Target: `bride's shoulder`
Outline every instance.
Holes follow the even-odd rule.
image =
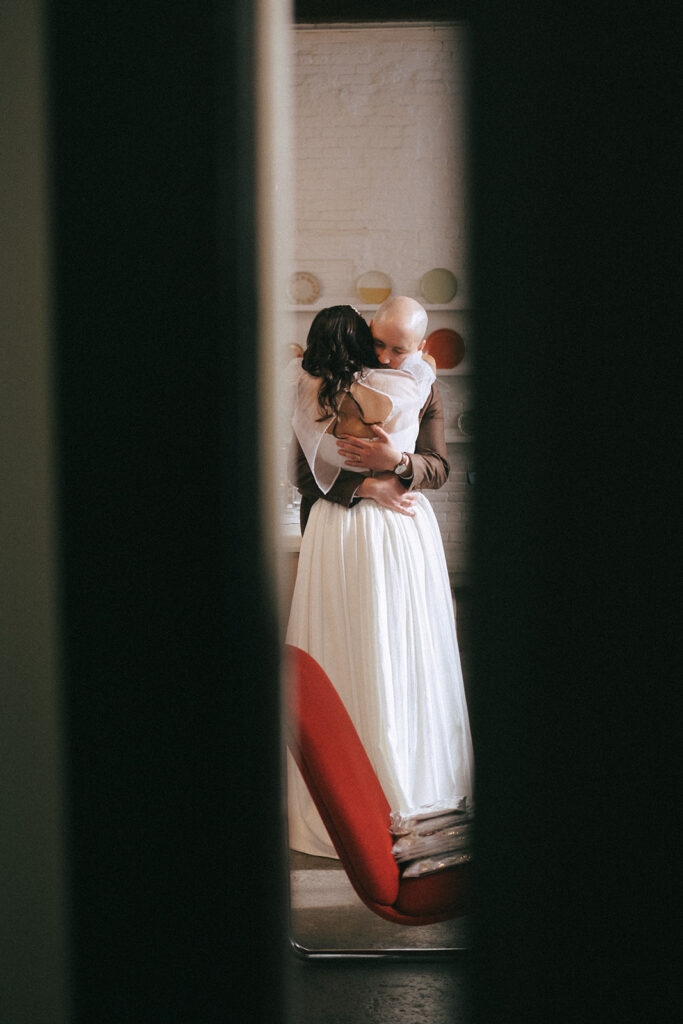
[[[297,383],[301,377],[305,372],[302,366],[302,360],[299,356],[292,359],[285,365],[283,374],[285,382],[290,384]]]
[[[432,384],[436,378],[436,376],[431,366],[422,356],[420,352],[416,352],[407,358],[402,365],[401,368],[404,372],[408,373],[417,381],[421,384]]]
[[[311,375],[303,368],[301,358],[294,358],[285,366],[284,373],[284,378],[285,386],[294,390],[300,394],[309,392],[318,391],[320,384],[320,379]]]
[[[363,381],[371,386],[392,388],[417,384],[422,388],[431,385],[436,378],[434,373],[429,364],[418,356],[416,359],[404,362],[398,370],[387,367],[367,369],[363,377]]]

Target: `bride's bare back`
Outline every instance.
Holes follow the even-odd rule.
[[[334,436],[346,435],[364,438],[372,438],[376,436],[371,428],[371,424],[382,426],[394,405],[389,397],[363,385],[356,380],[340,401],[337,416],[330,429]]]

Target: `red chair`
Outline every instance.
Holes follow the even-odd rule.
[[[382,918],[403,925],[428,925],[461,916],[471,911],[472,865],[467,863],[414,879],[402,879],[392,852],[392,837],[389,831],[390,806],[350,717],[327,675],[312,657],[300,649],[287,645],[288,670],[288,745],[329,834],[336,851],[354,889],[365,905]]]

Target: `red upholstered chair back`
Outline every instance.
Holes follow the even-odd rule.
[[[390,906],[397,900],[399,888],[399,871],[391,851],[392,837],[388,830],[390,807],[350,717],[327,675],[311,656],[295,647],[287,646],[288,664],[289,747],[309,789],[342,863],[358,893],[365,901]]]

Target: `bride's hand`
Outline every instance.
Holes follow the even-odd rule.
[[[378,471],[392,471],[399,461],[402,453],[395,448],[388,434],[380,427],[374,424],[370,427],[376,435],[376,439],[366,439],[344,435],[337,440],[338,451],[345,459],[345,465],[360,469],[368,469]]]
[[[417,493],[406,490],[397,477],[393,474],[387,474],[377,477],[368,477],[364,479],[356,492],[358,497],[374,500],[383,507],[407,516],[414,516],[415,512],[413,507],[417,497]]]

